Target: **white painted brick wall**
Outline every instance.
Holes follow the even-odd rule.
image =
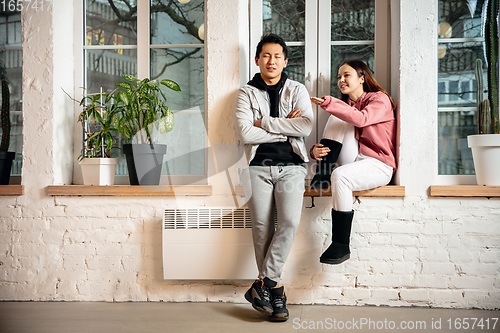
[[[485,230],[477,222],[475,231],[456,220],[455,215],[464,215],[460,220],[475,219],[466,215],[465,199],[455,200],[455,207],[447,204],[448,213],[440,211],[432,220],[431,206],[441,199],[422,199],[420,206],[408,207],[405,199],[392,199],[391,211],[405,211],[408,216],[417,216],[426,211],[426,222],[412,218],[406,221],[391,221],[389,217],[371,222],[368,216],[372,213],[382,216],[388,206],[372,206],[369,199],[364,198],[362,203],[357,204],[352,237],[352,258],[344,264],[335,266],[319,264],[318,259],[324,246],[328,245],[330,223],[327,210],[321,207],[304,209],[304,214],[290,258],[285,267],[283,279],[291,303],[361,304],[403,306],[414,305],[420,306],[497,308],[499,303],[500,269],[498,262],[500,254],[500,235],[495,229]],[[101,217],[85,216],[77,217],[69,207],[79,204],[71,198],[58,198],[59,205],[45,208],[43,214],[36,219],[37,213],[17,207],[17,211],[29,211],[29,217],[1,217],[0,222],[0,300],[15,300],[170,301],[213,301],[244,302],[242,295],[250,281],[163,281],[162,276],[161,247],[161,220],[157,215],[157,205],[174,203],[172,199],[111,198],[106,198],[113,213],[127,207],[132,212],[134,205],[140,205],[141,218],[134,218],[133,212],[122,218],[108,213],[103,205]],[[487,203],[486,210],[493,200],[473,199],[475,208]],[[391,231],[387,226],[400,223],[410,227]],[[203,199],[186,199],[196,206],[204,205]],[[312,222],[323,226],[320,231],[307,228]],[[498,219],[497,211],[489,210],[489,219]],[[304,247],[315,249],[303,254]],[[359,228],[360,224],[373,226],[368,228]],[[447,226],[436,231],[435,225]],[[449,238],[457,239],[450,247]],[[307,262],[306,267],[292,267]],[[47,216],[48,211],[56,212],[54,216]],[[425,234],[424,230],[432,230],[432,234]],[[65,210],[58,208],[63,202]]]

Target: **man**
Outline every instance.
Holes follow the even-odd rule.
[[[255,61],[260,70],[247,84],[240,89],[237,96],[235,116],[235,126],[250,166],[242,172],[242,180],[252,220],[252,233],[259,276],[244,296],[256,310],[270,316],[271,321],[286,321],[289,317],[283,285],[279,284],[283,266],[291,248],[301,217],[306,171],[305,164],[308,160],[308,152],[304,143],[304,137],[310,134],[313,124],[313,114],[308,92],[303,84],[289,79],[283,71],[288,61],[286,44],[282,38],[272,33],[262,37],[257,47]],[[275,225],[274,214],[276,208],[277,220]]]

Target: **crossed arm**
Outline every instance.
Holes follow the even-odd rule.
[[[293,111],[286,117],[289,119],[297,118],[301,116],[301,110],[297,108],[298,109],[291,110]],[[262,118],[255,121],[254,122],[254,126],[261,128],[262,128]]]
[[[305,88],[298,95],[294,110],[285,118],[277,118],[266,116],[254,121],[254,111],[250,102],[250,98],[245,91],[240,90],[238,94],[236,103],[235,122],[240,140],[243,144],[256,144],[278,142],[282,142],[286,141],[288,136],[292,136],[301,137],[309,135],[312,129],[313,115],[309,97]]]

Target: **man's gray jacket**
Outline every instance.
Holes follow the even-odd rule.
[[[248,165],[254,157],[259,144],[265,143],[284,142],[288,139],[294,152],[306,162],[308,162],[308,151],[305,146],[304,137],[309,135],[313,127],[313,115],[311,103],[309,95],[304,85],[294,80],[287,79],[280,94],[279,109],[279,113],[278,117],[270,117],[270,102],[268,93],[248,84],[239,89],[236,100],[235,121],[236,131],[241,142],[244,148]],[[286,118],[291,111],[298,108],[301,110],[301,117],[290,119]],[[254,127],[254,120],[262,119],[262,128]]]

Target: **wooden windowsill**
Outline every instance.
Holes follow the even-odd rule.
[[[439,185],[431,185],[430,188],[430,196],[433,197],[500,197],[500,186],[490,186],[468,185],[445,186]]]
[[[52,185],[47,187],[47,194],[51,196],[175,196],[179,195],[184,196],[208,196],[212,195],[212,187],[208,185],[162,186],[136,186],[124,185],[102,186],[80,185]]]
[[[388,185],[365,191],[359,191],[353,192],[353,195],[359,197],[405,197],[405,187],[396,185]],[[323,190],[311,190],[309,186],[306,186],[306,190],[303,196],[316,197],[323,197],[331,196],[331,192],[330,188]],[[243,186],[235,186],[235,192],[237,195],[244,196]]]
[[[352,196],[361,197],[405,197],[405,187],[397,185],[387,185],[364,191],[354,191]],[[318,197],[325,196],[331,196],[332,194],[330,188],[323,190],[311,190],[309,186],[306,186],[306,190],[304,196]]]
[[[0,196],[20,196],[24,195],[24,185],[0,185]]]

